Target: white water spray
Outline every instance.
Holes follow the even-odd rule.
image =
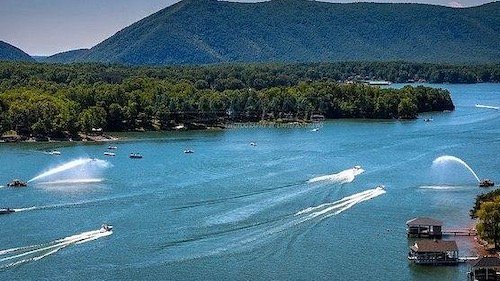
[[[310,183],[327,182],[325,181],[336,183],[349,183],[353,181],[357,175],[358,175],[362,174],[365,170],[358,166],[356,166],[356,167],[342,171],[338,173],[334,174],[321,176],[310,179],[306,182]]]
[[[461,159],[454,156],[445,155],[437,158],[433,161],[433,166],[437,166],[452,162],[460,164],[469,170],[478,182],[480,182],[480,180],[476,173],[473,170],[468,164]]]
[[[76,179],[60,180],[44,182],[40,183],[42,185],[57,185],[76,184],[84,184],[99,183],[104,181],[104,179],[98,178],[91,178],[89,179]]]
[[[80,170],[92,167],[102,168],[106,168],[111,165],[106,161],[97,159],[87,158],[80,158],[82,159],[77,159],[66,163],[56,167],[37,176],[29,180],[28,182],[38,181],[42,179],[45,179],[51,176],[58,175],[64,172],[74,170],[78,168],[80,169],[79,174],[86,172]],[[83,179],[79,179],[80,181]],[[69,182],[64,182],[67,183]]]
[[[80,244],[95,240],[112,234],[112,231],[107,231],[103,229],[90,231],[60,239],[47,243],[3,250],[0,250],[0,269],[8,268],[32,261],[36,261],[53,254],[69,246]]]

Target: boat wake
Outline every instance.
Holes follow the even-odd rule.
[[[348,196],[334,202],[304,209],[293,214],[283,216],[273,220],[245,226],[237,225],[232,229],[220,230],[210,233],[198,235],[194,237],[189,237],[170,242],[165,246],[168,250],[165,254],[164,261],[173,262],[181,260],[188,260],[221,254],[227,252],[239,252],[249,250],[269,242],[278,238],[280,234],[289,233],[289,230],[309,222],[318,222],[341,213],[360,203],[374,198],[386,193],[383,187],[376,187],[376,188],[368,190]]]
[[[263,199],[251,204],[237,208],[218,216],[209,218],[207,221],[207,225],[213,225],[233,223],[245,220],[262,211],[273,207],[279,204],[285,203],[294,198],[308,192],[312,192],[318,185],[308,188],[300,189],[287,192],[283,195]],[[352,182],[356,176],[364,172],[362,168],[358,166],[345,170],[337,174],[329,175],[315,178],[308,181],[308,182],[315,183],[323,182],[327,181],[332,183],[341,184]]]
[[[101,238],[112,234],[112,231],[107,231],[103,229],[85,232],[47,243],[3,250],[0,250],[0,269],[5,269],[17,266],[26,263],[39,260],[56,253],[60,250],[73,245],[81,244]]]
[[[306,182],[311,183],[327,182],[338,183],[343,184],[352,182],[358,174],[359,175],[366,171],[359,166],[355,166],[354,168],[348,169],[335,174],[321,176],[310,179]]]
[[[330,203],[323,204],[315,207],[308,208],[296,213],[295,216],[304,216],[303,219],[307,220],[318,217],[322,220],[331,216],[339,214],[344,211],[359,203],[379,196],[387,192],[381,187],[376,187],[376,188],[345,197],[337,201]]]
[[[467,188],[467,186],[462,186],[444,185],[429,185],[427,186],[419,186],[420,189],[437,190],[454,190]]]
[[[500,107],[495,106],[491,106],[487,105],[476,104],[475,107],[478,108],[492,109],[496,110],[500,110]]]
[[[40,206],[36,206],[21,208],[15,208],[11,209],[17,212],[23,212],[27,211],[44,210],[52,209],[67,208],[77,207],[79,206],[92,204],[123,198],[127,198],[130,196],[117,196],[119,197],[106,198],[93,200],[81,201],[70,203],[55,204],[51,205]]]

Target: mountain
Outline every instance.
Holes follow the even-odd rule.
[[[376,61],[399,60],[422,62],[469,63],[500,63],[500,1],[471,8],[457,8],[420,4],[351,3],[345,4],[298,0],[275,0],[257,3],[241,3],[210,0],[184,0],[143,19],[122,30],[94,47],[79,57],[78,61],[115,62],[135,65],[196,64],[235,62],[278,62],[341,61],[363,60]]]
[[[89,49],[78,49],[76,50],[72,50],[55,54],[51,56],[43,57],[36,58],[37,61],[47,63],[72,63],[78,61],[78,59],[87,53],[88,53]]]
[[[7,43],[3,41],[0,41],[0,61],[34,61],[34,59],[24,52],[18,48]]]

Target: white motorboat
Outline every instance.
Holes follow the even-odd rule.
[[[112,231],[113,227],[113,226],[107,224],[103,224],[101,227],[100,232],[108,232]]]

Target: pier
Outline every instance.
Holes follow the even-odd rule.
[[[445,229],[442,231],[442,235],[445,236],[477,236],[477,231],[474,229]]]

